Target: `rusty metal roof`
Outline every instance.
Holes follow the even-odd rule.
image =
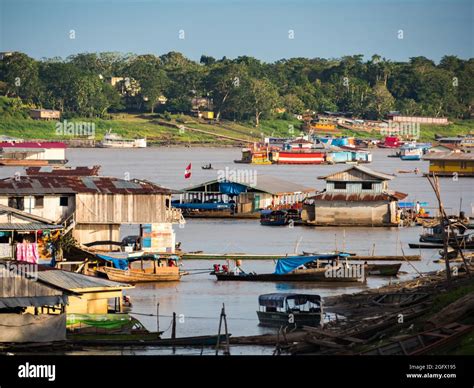
[[[68,167],[60,166],[62,167],[51,166],[31,167],[25,168],[27,176],[98,176],[101,165],[95,165],[91,167],[86,166]]]
[[[63,176],[45,175],[43,176],[22,176],[14,178],[7,178],[0,180],[0,194],[23,195],[62,194],[93,193],[102,194],[171,194],[175,191],[157,185],[151,182],[143,180],[126,180],[113,177],[93,176]]]
[[[384,192],[375,194],[373,193],[331,193],[323,191],[310,198],[310,199],[326,201],[346,201],[350,202],[381,201],[391,201],[395,200],[397,201],[405,198],[409,195],[407,194],[395,191],[393,192]]]

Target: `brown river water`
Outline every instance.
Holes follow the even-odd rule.
[[[253,335],[273,332],[272,329],[259,327],[256,314],[258,295],[273,292],[297,292],[316,293],[324,296],[361,291],[369,287],[377,287],[398,279],[370,277],[367,283],[356,286],[343,286],[297,283],[219,282],[207,273],[200,273],[196,270],[210,270],[215,261],[189,260],[182,263],[184,270],[195,270],[196,274],[183,277],[180,282],[138,285],[126,293],[131,296],[133,305],[132,312],[149,330],[157,330],[157,317],[137,314],[156,314],[158,302],[160,306],[160,330],[167,330],[163,337],[170,337],[171,316],[174,311],[178,314],[177,336],[217,334],[220,310],[224,302],[228,319],[229,331],[234,335]],[[257,220],[188,220],[184,227],[175,226],[177,240],[185,251],[203,251],[209,253],[229,253],[233,252],[285,254],[294,252],[298,242],[298,251],[329,251],[337,248],[361,254],[370,254],[375,243],[375,254],[401,254],[400,242],[406,255],[421,253],[408,248],[408,242],[417,242],[421,227],[395,228],[279,227],[262,227]],[[240,148],[149,148],[141,150],[68,149],[69,166],[102,164],[102,175],[147,179],[166,187],[178,189],[217,178],[217,171],[224,169],[250,169],[258,174],[270,175],[322,190],[325,183],[316,177],[349,168],[345,165],[317,165],[299,166],[283,165],[255,166],[232,163],[240,157]],[[450,214],[458,213],[460,208],[472,217],[474,202],[474,178],[441,178],[441,190],[445,207]],[[389,184],[390,189],[410,194],[404,201],[420,201],[429,203],[428,209],[436,215],[436,200],[428,181],[421,175],[399,173]],[[373,162],[367,166],[380,172],[395,173],[399,170],[412,170],[417,167],[422,172],[428,171],[428,163],[423,161],[403,161],[398,158],[386,157],[394,151],[377,149],[373,153]],[[76,354],[201,354],[199,349],[167,349],[149,348],[145,349],[100,350],[85,350]],[[438,250],[421,250],[422,261],[412,263],[420,272],[444,268],[432,261],[438,257]],[[243,269],[260,273],[273,271],[273,261],[243,261]],[[231,354],[267,354],[272,350],[256,347],[234,347]],[[415,268],[404,262],[398,280],[407,279],[416,275]],[[184,171],[189,162],[192,166],[192,179],[184,180]],[[3,178],[22,168],[3,168],[0,173]],[[123,226],[123,235],[135,234],[136,226]],[[212,163],[214,170],[202,170],[201,165]]]

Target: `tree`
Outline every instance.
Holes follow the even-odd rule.
[[[287,112],[291,113],[300,114],[304,112],[305,108],[305,106],[303,102],[299,99],[297,95],[293,94],[288,94],[284,96],[283,95],[282,102],[283,106],[286,110]]]
[[[19,97],[30,102],[39,102],[40,87],[39,74],[38,75],[39,68],[38,64],[34,59],[27,56],[26,54],[15,52],[3,60],[0,73],[1,74],[1,78],[5,83],[4,87],[6,96],[15,97]]]
[[[242,104],[247,112],[253,112],[256,127],[258,127],[260,123],[260,119],[263,114],[269,114],[273,109],[277,107],[279,99],[278,93],[276,87],[267,79],[257,79],[249,77],[245,80],[242,97]]]
[[[373,87],[371,92],[368,97],[367,112],[368,116],[375,119],[379,119],[383,118],[386,113],[393,109],[395,100],[383,82],[380,82]]]

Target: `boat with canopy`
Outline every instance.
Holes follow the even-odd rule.
[[[349,265],[343,260],[351,255],[348,253],[337,252],[339,253],[331,253],[307,256],[302,255],[285,257],[277,260],[274,272],[265,274],[247,273],[240,268],[240,260],[237,260],[234,268],[230,270],[229,265],[223,265],[215,264],[213,273],[219,281],[307,281],[312,282],[316,281],[321,282],[360,282],[365,280],[363,266],[355,264]]]
[[[310,294],[282,293],[271,293],[259,296],[259,309],[257,313],[260,325],[273,327],[290,326],[300,327],[305,326],[318,326],[321,324],[322,310],[322,303],[320,295]]]

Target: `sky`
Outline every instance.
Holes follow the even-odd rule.
[[[438,62],[444,55],[455,55],[464,59],[474,57],[474,0],[229,0],[0,0],[0,51],[21,51],[37,59],[66,56],[83,52],[114,51],[128,53],[161,55],[170,51],[177,51],[194,60],[198,60],[203,55],[233,58],[243,55],[252,56],[267,62],[293,57],[322,58],[336,58],[347,55],[363,54],[367,60],[374,54],[396,61],[403,61],[414,56],[425,56]]]

